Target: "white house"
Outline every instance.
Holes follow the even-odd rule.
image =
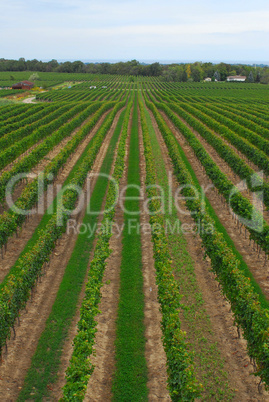
[[[209,82],[213,80],[209,77],[208,77],[204,79],[205,82]]]
[[[238,76],[229,76],[227,77],[227,81],[232,82],[242,82],[246,81],[247,76],[246,78],[246,76],[242,76],[236,75]]]

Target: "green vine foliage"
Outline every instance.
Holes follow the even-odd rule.
[[[214,225],[213,221],[205,210],[201,207],[200,203],[195,197],[195,193],[192,187],[182,187],[181,193],[187,198],[186,204],[197,224],[205,226],[210,225],[215,229],[209,232],[203,231],[200,233],[205,251],[205,255],[210,256],[212,269],[215,273],[220,284],[223,293],[230,303],[236,324],[242,329],[244,337],[247,341],[248,355],[256,361],[257,367],[256,375],[260,376],[266,387],[269,388],[269,314],[267,309],[261,307],[258,296],[255,292],[250,282],[250,279],[243,275],[239,268],[239,262]],[[151,109],[155,117],[168,149],[174,168],[174,172],[180,184],[190,184],[194,186],[192,179],[183,162],[180,156],[175,138],[162,117],[153,103],[147,101],[147,106]]]
[[[73,342],[73,351],[69,366],[66,372],[66,383],[63,389],[63,401],[83,401],[84,399],[89,379],[95,368],[89,359],[93,351],[97,323],[94,317],[99,313],[98,306],[101,296],[102,279],[107,260],[111,252],[109,245],[109,241],[112,235],[111,231],[105,230],[106,222],[113,223],[115,212],[115,208],[114,204],[117,190],[115,185],[110,183],[108,189],[105,210],[109,211],[104,214],[103,221],[103,228],[98,235],[93,259],[90,264],[90,269],[84,297],[80,311],[80,319],[78,323],[78,331]],[[117,156],[114,168],[113,176],[118,186],[124,170],[124,160],[126,149],[126,141],[128,133],[128,126],[133,100],[130,99],[126,108],[121,135],[118,147]]]
[[[153,157],[147,124],[143,104],[141,100],[139,102],[146,163],[146,176],[147,194],[150,201],[149,206],[151,212],[150,221],[152,229],[152,238],[154,250],[155,267],[157,276],[156,279],[158,287],[158,299],[161,305],[162,319],[161,323],[163,335],[163,343],[167,358],[168,385],[172,401],[192,401],[201,394],[202,385],[197,382],[194,374],[192,354],[189,352],[185,334],[181,329],[181,325],[179,315],[180,302],[181,296],[177,281],[174,279],[167,239],[164,228],[164,219],[163,215],[159,213],[160,209],[160,203],[155,185],[157,183],[155,162]]]
[[[84,112],[80,113],[75,119],[65,125],[51,136],[48,141],[43,143],[38,152],[38,160],[43,154],[42,150],[47,153],[51,149],[65,137],[71,134],[72,131],[88,117],[93,113],[94,114],[88,123],[75,134],[75,135],[57,155],[52,160],[41,174],[34,180],[25,187],[21,195],[14,204],[15,207],[24,210],[29,210],[34,207],[43,193],[51,182],[49,179],[52,174],[55,181],[57,174],[80,143],[94,126],[103,113],[112,107],[113,103],[106,103],[100,109],[100,104],[96,103],[87,107]],[[13,209],[3,213],[0,217],[0,247],[3,247],[11,236],[21,227],[27,216],[17,212]],[[31,160],[31,165],[37,160],[33,157]],[[38,184],[42,179],[42,186]]]
[[[0,351],[10,336],[10,331],[21,311],[25,307],[30,295],[31,291],[34,287],[38,278],[42,275],[44,264],[48,262],[57,241],[65,230],[70,213],[74,208],[78,195],[76,191],[71,188],[64,192],[60,205],[58,204],[57,212],[52,215],[45,229],[39,232],[39,237],[38,241],[29,252],[23,255],[18,262],[18,267],[16,271],[16,276],[10,275],[4,287],[0,296],[0,321],[2,325],[0,331]],[[93,140],[85,158],[70,181],[70,186],[83,186],[88,174],[92,167],[104,139],[109,129],[118,110],[124,106],[125,101],[118,103],[98,131]]]

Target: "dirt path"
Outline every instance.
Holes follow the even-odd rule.
[[[34,214],[24,223],[18,239],[15,234],[12,238],[10,238],[7,244],[7,250],[4,255],[4,259],[0,259],[0,281],[2,281],[10,269],[14,264],[23,250],[29,240],[32,236],[36,228],[39,224],[42,219],[43,215],[41,214]],[[82,154],[87,145],[96,133],[101,126],[108,112],[101,117],[101,118],[90,132],[77,148],[75,152],[72,154],[67,162],[59,173],[53,187],[55,197],[59,189],[57,186],[65,181],[74,166]],[[47,192],[45,192],[43,200],[46,204],[47,197]],[[41,201],[41,207],[43,204]]]
[[[154,264],[153,245],[150,232],[145,230],[141,230],[142,257],[144,285],[144,299],[145,307],[144,311],[145,317],[144,321],[146,330],[145,332],[146,342],[145,353],[148,371],[148,380],[147,387],[149,388],[148,401],[171,401],[167,387],[166,356],[162,343],[161,318],[160,305],[158,301],[158,289],[156,283],[156,273]],[[143,196],[140,206],[141,215],[140,216],[140,224],[145,228],[149,227],[149,217],[142,205],[146,200],[146,164],[144,154],[142,131],[139,113],[139,137],[140,159],[141,185]]]
[[[112,329],[110,328],[113,323],[113,317],[110,316],[113,312],[114,305],[118,305],[113,299],[117,298],[117,260],[120,256],[120,250],[115,252],[109,257],[107,269],[109,269],[111,278],[106,279],[107,271],[106,272],[103,280],[104,286],[101,291],[102,295],[100,310],[104,313],[100,314],[97,318],[98,323],[97,327],[96,342],[96,356],[92,357],[96,366],[93,374],[90,379],[95,376],[96,371],[104,375],[103,371],[103,365],[105,368],[105,373],[108,369],[108,375],[105,381],[99,384],[100,376],[98,376],[97,382],[97,386],[101,384],[101,391],[106,393],[105,390],[110,389],[109,384],[109,379],[111,379],[111,372],[108,368],[107,357],[103,351],[108,349],[108,356],[110,351],[109,346],[107,349],[103,344],[106,338],[113,346],[114,344],[112,336],[111,338]],[[63,347],[63,351],[61,361],[61,366],[58,375],[58,381],[52,387],[51,397],[55,400],[59,400],[62,396],[62,388],[65,383],[65,372],[69,364],[73,349],[72,344],[74,338],[77,332],[77,324],[80,318],[80,307],[85,294],[86,281],[85,281],[80,295],[76,314],[71,324],[68,336]],[[95,238],[92,251],[88,262],[92,260],[97,239]],[[115,150],[112,168],[113,169],[117,152],[118,144]],[[108,334],[102,327],[100,330],[100,326],[104,325],[108,330]],[[113,236],[111,240],[112,243],[110,247],[114,250]],[[115,130],[116,124],[113,123],[111,130]],[[103,202],[102,209],[104,208],[106,200],[106,196]],[[102,216],[98,216],[98,222],[102,221]],[[117,247],[118,239],[116,239],[115,244],[116,251]],[[95,392],[98,398],[100,390]],[[105,304],[103,307],[103,296],[105,300]],[[117,257],[115,261],[109,261],[114,258]],[[100,342],[103,347],[98,347]],[[104,296],[107,292],[110,296]],[[111,314],[106,314],[108,310]],[[102,362],[104,364],[100,367],[99,367]],[[90,265],[89,263],[88,271],[89,272]],[[105,282],[110,281],[110,284]]]
[[[115,233],[110,240],[110,248],[113,252],[108,259],[103,279],[103,286],[101,292],[102,296],[99,308],[101,312],[97,317],[97,329],[95,347],[95,356],[90,356],[95,367],[94,371],[89,381],[85,397],[85,401],[99,402],[112,400],[112,381],[115,368],[115,350],[116,328],[116,323],[118,307],[120,282],[121,250],[122,252],[122,236]],[[123,175],[120,184],[120,191],[127,183],[127,172],[131,126],[132,119],[130,118],[128,129],[128,135],[126,145],[125,162]],[[115,216],[115,222],[118,227],[123,227],[124,221],[123,212],[118,202],[116,207]]]
[[[26,310],[22,312],[20,320],[21,322],[20,326],[16,327],[16,339],[11,339],[8,343],[8,355],[4,354],[0,370],[0,400],[7,401],[15,401],[23,384],[24,378],[31,363],[31,359],[35,351],[39,339],[51,310],[68,261],[70,257],[78,235],[73,234],[69,236],[66,234],[61,238],[53,253],[47,272],[42,281],[37,285],[37,289],[32,302],[28,301]],[[92,171],[99,172],[106,153],[113,131],[110,130],[104,141],[94,164]],[[86,204],[84,208],[76,217],[77,222],[81,224],[86,208]],[[91,187],[93,188],[97,179],[95,175]],[[115,125],[119,117],[120,111],[114,119]]]
[[[22,100],[22,103],[28,104],[33,103],[35,104],[39,102],[35,102],[34,100],[36,100],[36,96],[32,96],[34,97],[25,98],[27,99]]]
[[[186,237],[188,250],[194,262],[195,274],[205,303],[204,305],[211,322],[215,339],[216,339],[221,355],[225,360],[224,370],[228,373],[228,379],[231,386],[235,391],[234,401],[242,402],[243,401],[269,401],[269,397],[267,393],[263,391],[260,395],[257,386],[259,379],[253,376],[253,368],[249,362],[249,358],[247,354],[246,343],[242,338],[238,340],[237,331],[233,324],[233,317],[231,312],[229,303],[225,301],[219,289],[214,275],[210,270],[210,262],[209,258],[203,259],[203,251],[200,237],[190,232]],[[155,120],[151,112],[150,113],[151,117],[158,140],[160,144],[167,172],[173,172],[173,167],[166,147]],[[180,205],[182,212],[179,217],[181,222],[190,225],[194,223],[188,213],[183,200],[181,200]],[[178,188],[178,184],[173,176],[173,182],[172,186],[174,191]],[[188,331],[186,324],[183,319],[182,326]]]

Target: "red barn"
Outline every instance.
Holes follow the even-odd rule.
[[[32,88],[33,88],[34,84],[34,83],[31,82],[26,80],[27,81],[22,81],[13,85],[12,84],[12,89],[21,89],[28,90]]]

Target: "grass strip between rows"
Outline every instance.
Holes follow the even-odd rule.
[[[140,220],[139,215],[140,206],[138,197],[139,195],[140,177],[139,156],[138,116],[137,93],[135,99],[131,130],[131,135],[129,149],[129,153],[126,198],[124,204],[125,209],[124,216],[124,226],[122,244],[122,254],[119,297],[118,316],[116,323],[116,339],[115,343],[116,349],[116,369],[114,375],[112,389],[114,401],[147,401],[148,392],[147,383],[147,369],[145,355],[144,301],[143,284],[141,235],[138,229]],[[134,227],[131,231],[129,224]],[[127,197],[134,197],[134,199],[128,199]]]
[[[163,343],[167,358],[168,387],[172,401],[192,401],[200,395],[202,387],[197,381],[194,374],[193,361],[193,355],[190,351],[186,340],[186,333],[181,330],[181,324],[179,314],[181,296],[178,281],[174,278],[172,262],[164,226],[164,215],[160,212],[161,206],[158,192],[156,187],[157,183],[156,169],[144,107],[140,99],[140,108],[146,166],[146,174],[147,194],[150,201],[149,206],[151,212],[150,219],[152,237],[156,272],[156,280],[158,287],[158,299],[160,304],[162,316],[161,326],[163,334]]]
[[[230,387],[227,373],[224,369],[224,359],[220,351],[212,326],[210,318],[206,311],[202,292],[196,277],[194,263],[188,249],[186,237],[191,234],[184,235],[184,230],[181,225],[168,177],[165,164],[160,146],[148,110],[144,109],[151,145],[153,158],[159,162],[155,164],[157,184],[161,186],[163,192],[163,196],[165,227],[169,250],[171,255],[173,269],[175,273],[175,279],[179,284],[180,288],[182,311],[181,310],[182,323],[187,326],[187,332],[186,336],[189,343],[189,350],[193,351],[194,373],[198,381],[203,384],[203,388],[200,400],[207,401],[212,399],[230,401],[233,397],[233,392]],[[173,202],[170,201],[173,196]]]
[[[252,284],[255,291],[259,296],[260,304],[265,308],[269,309],[269,302],[266,298],[261,288],[255,279],[251,271],[241,255],[237,249],[233,241],[230,237],[223,225],[221,223],[214,209],[211,205],[207,197],[205,197],[206,206],[211,217],[214,221],[217,229],[223,236],[226,242],[232,250],[237,259],[240,261],[240,268],[247,278],[250,278]],[[179,143],[176,140],[177,147],[181,157],[191,176],[193,181],[195,184],[199,192],[201,187],[197,178],[192,168],[190,163],[187,158]]]
[[[70,215],[76,204],[78,197],[77,189],[82,188],[87,177],[88,173],[91,169],[105,137],[113,122],[115,115],[125,104],[125,102],[119,102],[105,120],[103,124],[85,150],[83,156],[77,163],[68,177],[67,184],[53,202],[57,205],[56,213],[44,215],[41,223],[30,240],[27,244],[22,255],[17,262],[13,271],[13,275],[9,275],[4,287],[2,285],[2,292],[0,298],[0,321],[1,325],[0,338],[0,343],[1,349],[5,345],[7,337],[10,337],[10,330],[14,326],[15,320],[18,316],[21,310],[25,307],[31,292],[36,284],[36,280],[43,274],[44,264],[48,262],[50,255],[55,247],[57,241],[65,230]]]
[[[232,249],[226,242],[222,234],[218,230],[213,219],[204,208],[199,198],[198,200],[193,187],[200,188],[196,186],[188,169],[184,163],[179,150],[179,145],[171,131],[168,127],[155,106],[146,100],[147,105],[152,110],[164,139],[174,166],[174,172],[181,187],[181,192],[184,196],[186,200],[186,206],[190,210],[198,228],[206,229],[198,231],[202,240],[205,253],[211,260],[211,266],[216,275],[217,279],[221,285],[222,292],[229,301],[234,315],[236,325],[243,330],[243,335],[247,342],[248,355],[256,362],[257,368],[255,375],[260,376],[266,387],[269,387],[269,318],[268,309],[263,308],[259,300],[259,297],[252,285],[250,277],[246,277],[240,268],[240,262],[233,253]]]
[[[221,223],[218,217],[206,196],[205,201],[208,211],[213,219],[218,230],[223,236],[226,242],[232,250],[234,254],[240,262],[240,268],[247,278],[250,278],[252,285],[256,292],[259,296],[260,304],[265,308],[269,308],[269,302],[266,298],[262,290],[259,285],[256,281],[251,271],[241,255],[238,251],[232,240],[224,227]],[[185,154],[178,141],[175,141],[179,153],[181,158],[186,166],[199,193],[201,192],[201,187],[197,178]],[[194,134],[182,123],[178,121],[179,120],[177,117],[177,122],[181,125],[178,128],[189,133],[190,134],[190,138],[194,138]],[[168,128],[166,124],[161,117],[160,124],[161,124]],[[148,103],[151,109],[156,105]],[[195,143],[199,149],[198,141],[196,138]],[[203,153],[203,149],[202,152],[198,154],[199,158]],[[226,176],[223,181],[227,182]],[[252,229],[249,229],[254,233],[256,232]],[[166,105],[164,109],[169,109]],[[265,225],[265,231],[268,225]],[[157,108],[155,112],[156,114]]]
[[[78,330],[73,343],[73,351],[69,366],[66,372],[66,383],[63,389],[63,399],[66,401],[83,401],[89,379],[94,370],[94,366],[91,362],[90,357],[93,352],[97,322],[94,317],[99,313],[98,306],[101,296],[102,280],[107,261],[111,251],[109,247],[109,241],[112,235],[112,228],[115,211],[115,202],[118,186],[124,170],[124,161],[126,150],[126,141],[128,133],[128,126],[130,113],[132,105],[132,100],[130,100],[124,115],[123,127],[118,147],[117,156],[112,176],[115,182],[109,184],[105,207],[106,212],[102,220],[100,233],[98,235],[93,259],[90,264],[90,268],[84,297],[80,311],[80,319],[77,326]]]
[[[18,400],[26,400],[34,396],[34,400],[40,400],[49,395],[49,389],[56,380],[59,367],[62,349],[65,340],[68,334],[69,327],[75,314],[79,295],[84,281],[88,266],[90,253],[92,249],[95,232],[91,237],[88,232],[79,234],[70,259],[68,263],[53,306],[52,311],[46,323],[46,327],[41,336],[30,368],[25,379],[24,386],[21,392]],[[119,119],[100,170],[100,174],[109,175],[113,161],[115,148],[122,128],[123,120],[125,111],[123,110]],[[94,211],[100,211],[105,196],[108,183],[108,179],[100,175],[97,180],[91,196],[91,209]],[[86,214],[81,224],[95,228],[98,218],[98,214]]]

